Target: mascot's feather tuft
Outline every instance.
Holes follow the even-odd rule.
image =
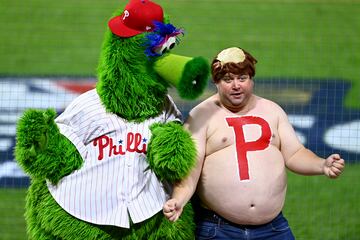
[[[158,53],[153,50],[158,47],[159,47],[165,43],[169,37],[176,37],[176,43],[178,44],[180,40],[177,36],[180,34],[184,34],[184,33],[183,29],[178,29],[170,23],[166,24],[160,22],[154,21],[155,29],[154,31],[146,36],[146,41],[144,45],[146,46],[145,53],[148,57],[156,57],[161,56],[161,53]]]

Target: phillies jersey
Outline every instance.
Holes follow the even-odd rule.
[[[153,123],[165,123],[171,121],[181,121],[181,115],[170,96],[167,96],[163,111],[160,115],[146,120],[140,123],[130,122],[106,111],[95,89],[81,95],[70,104],[61,115],[57,117],[55,121],[61,133],[73,143],[84,160],[82,167],[64,178],[55,186],[48,181],[49,191],[60,206],[71,215],[79,219],[96,224],[118,226],[124,228],[130,228],[130,218],[135,224],[151,217],[162,209],[162,207],[168,196],[164,189],[164,184],[158,180],[146,161],[146,153],[147,145],[151,137],[151,132],[149,128]]]

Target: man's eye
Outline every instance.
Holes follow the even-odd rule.
[[[243,75],[239,77],[241,78],[239,79],[244,80],[249,79],[249,75]]]

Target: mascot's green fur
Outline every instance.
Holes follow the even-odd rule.
[[[30,109],[26,111],[18,123],[15,155],[18,162],[31,178],[31,185],[28,191],[26,202],[26,214],[28,238],[37,240],[46,239],[82,239],[193,239],[194,233],[194,227],[193,214],[191,206],[186,206],[180,219],[174,223],[169,222],[162,214],[161,209],[154,215],[138,223],[130,222],[130,228],[125,228],[108,224],[96,224],[76,218],[63,209],[53,197],[48,188],[49,184],[55,187],[68,177],[84,167],[84,161],[78,150],[70,140],[61,133],[55,120],[56,114],[53,109],[41,110]],[[146,44],[152,31],[143,31],[136,29],[140,32],[127,37],[122,37],[109,30],[106,34],[101,55],[98,71],[98,83],[96,87],[96,91],[107,113],[116,115],[130,124],[140,123],[156,117],[162,113],[170,84],[175,85],[182,97],[192,99],[200,95],[207,83],[209,68],[206,61],[201,58],[187,58],[169,54],[146,54],[146,49],[154,50]],[[150,126],[151,134],[146,153],[147,171],[152,171],[161,182],[172,183],[181,179],[187,175],[195,163],[196,149],[188,132],[183,130],[182,126],[175,121],[157,122]],[[156,4],[146,0],[132,0],[127,7],[133,8],[139,5],[144,8],[148,5],[156,7]],[[125,19],[127,9],[117,20]],[[161,42],[160,47],[165,44]]]

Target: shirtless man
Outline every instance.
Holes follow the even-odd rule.
[[[176,221],[181,214],[183,207],[190,199],[196,190],[201,206],[196,212],[197,218],[197,239],[295,239],[281,211],[284,204],[287,185],[286,168],[296,173],[304,175],[318,175],[323,174],[333,179],[340,175],[345,164],[343,159],[337,154],[332,154],[326,159],[318,157],[300,143],[283,109],[276,103],[253,94],[253,90],[256,59],[242,49],[234,47],[223,50],[215,58],[212,64],[212,76],[217,88],[218,92],[192,109],[185,124],[186,128],[191,132],[198,149],[198,161],[197,165],[187,179],[176,184],[171,199],[167,201],[163,208],[164,215],[171,221]]]

